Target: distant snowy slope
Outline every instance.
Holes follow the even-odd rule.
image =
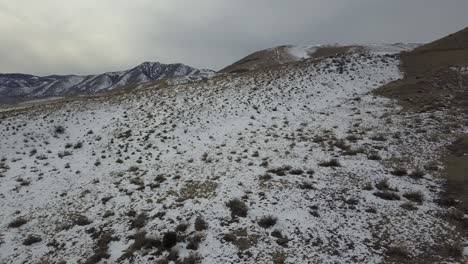
[[[86,95],[95,94],[100,92],[111,91],[125,86],[166,79],[185,77],[204,78],[212,75],[214,71],[197,69],[181,64],[164,64],[156,62],[145,62],[140,65],[129,70],[117,72],[109,72],[97,75],[78,76],[74,75],[61,76],[55,75],[42,77],[22,74],[0,74],[0,103],[9,103],[13,102],[72,95]]]

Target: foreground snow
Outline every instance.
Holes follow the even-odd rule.
[[[448,138],[432,144],[416,131],[419,126],[429,130],[437,125],[437,115],[410,127],[406,124],[415,120],[411,114],[402,115],[391,101],[370,95],[373,89],[401,77],[397,58],[376,54],[351,54],[346,57],[325,60],[319,64],[289,65],[254,75],[220,76],[203,83],[182,85],[156,91],[150,90],[102,101],[79,102],[25,113],[1,119],[0,140],[4,167],[0,181],[0,232],[3,236],[0,258],[5,263],[36,263],[41,258],[52,262],[83,263],[96,252],[97,241],[105,232],[113,235],[106,247],[108,263],[151,263],[170,254],[152,243],[136,249],[134,234],[145,230],[147,239],[161,239],[165,233],[177,230],[178,243],[171,250],[178,250],[179,260],[195,252],[207,263],[281,263],[282,258],[288,263],[381,263],[388,247],[403,247],[413,254],[425,254],[435,245],[456,239],[450,226],[437,216],[442,210],[435,203],[441,183],[427,172],[422,179],[391,175],[392,167],[403,166],[412,171],[439,157],[430,154],[448,142]],[[236,198],[248,206],[247,217],[233,217],[226,203]],[[421,204],[411,202],[401,195],[419,190],[425,198]],[[206,230],[194,230],[194,220],[200,216],[209,224]],[[269,214],[278,220],[262,228],[257,221]],[[385,200],[375,196],[377,192],[394,193],[400,200]],[[378,190],[375,185],[385,179],[395,191]],[[42,240],[29,245],[22,245],[28,235],[35,235]],[[16,228],[8,225],[21,216],[28,222]],[[198,250],[188,244],[198,236],[201,241]],[[323,166],[332,159],[337,159],[340,166]],[[123,258],[124,252],[132,252],[132,258]],[[404,209],[401,204],[411,205],[414,210]],[[368,159],[372,155],[384,160]],[[179,224],[187,224],[186,230]]]

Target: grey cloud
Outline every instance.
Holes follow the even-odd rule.
[[[468,17],[465,13],[468,8],[468,0],[441,1],[437,0],[292,0],[238,0],[234,1],[222,0],[132,0],[41,0],[0,0],[0,72],[21,72],[45,75],[45,74],[94,73],[128,68],[144,61],[181,62],[195,67],[219,69],[256,50],[284,44],[307,44],[375,42],[426,42],[468,26]]]

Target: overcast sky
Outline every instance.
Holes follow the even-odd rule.
[[[53,74],[85,74],[127,69],[145,61],[160,61],[166,63],[180,62],[194,67],[219,69],[257,50],[285,44],[298,44],[302,45],[336,43],[361,43],[428,42],[468,26],[468,0],[463,0],[0,0],[0,72],[18,72],[42,75]]]

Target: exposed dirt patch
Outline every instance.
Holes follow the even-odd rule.
[[[420,47],[410,52],[405,52],[401,54],[401,69],[405,74],[405,78],[391,83],[376,90],[376,94],[385,96],[396,99],[407,109],[419,111],[426,111],[450,108],[460,108],[466,110],[468,109],[468,75],[464,74],[462,69],[468,65],[468,28],[442,39]]]
[[[467,193],[468,185],[468,134],[465,134],[453,143],[449,148],[449,155],[446,156],[445,161],[445,169],[444,174],[447,179],[447,186],[446,195],[447,199],[454,200],[459,200],[462,202],[457,206],[461,209],[466,213],[468,213],[468,191]]]

